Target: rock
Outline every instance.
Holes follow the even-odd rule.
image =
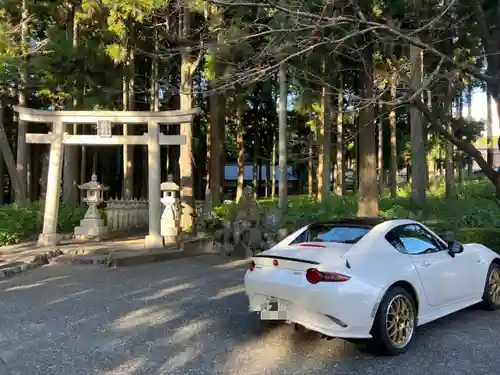
[[[220,253],[225,255],[229,256],[231,255],[234,248],[234,245],[232,245],[228,243],[224,243],[222,244],[221,245],[221,249]]]
[[[252,187],[248,186],[244,188],[242,197],[240,199],[232,209],[231,212],[231,217],[233,221],[240,220],[245,220],[256,224],[260,224],[260,210],[258,205],[254,198]]]
[[[281,228],[277,230],[276,237],[277,241],[279,242],[286,238],[288,235],[288,229],[286,228]]]
[[[233,242],[233,235],[232,237],[233,231],[232,225],[230,222],[226,221],[223,222],[224,228],[224,234],[223,239],[224,243],[228,243]]]
[[[247,244],[253,249],[262,249],[261,245],[263,238],[263,232],[260,230],[256,228],[250,228],[247,233],[248,233],[248,237]]]
[[[264,221],[264,225],[266,229],[270,231],[274,231],[278,229],[280,227],[282,220],[282,211],[276,208],[272,208],[267,211],[265,215]]]
[[[223,229],[219,229],[215,231],[213,237],[214,237],[214,241],[217,242],[221,243],[224,242],[224,238],[225,230]]]
[[[216,254],[220,255],[222,250],[222,244],[219,242],[215,242],[214,240],[213,247],[213,253]]]
[[[232,256],[240,258],[248,258],[253,256],[254,255],[251,249],[246,244],[241,241],[234,245],[231,255]]]

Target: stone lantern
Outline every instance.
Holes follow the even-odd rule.
[[[109,231],[97,208],[100,203],[104,202],[104,192],[110,188],[103,185],[97,181],[97,176],[93,174],[90,181],[78,186],[81,191],[85,193],[83,200],[88,206],[88,209],[84,217],[80,222],[80,226],[76,227],[74,233],[76,237],[93,237],[105,234]]]
[[[161,235],[163,236],[165,244],[172,244],[177,242],[180,231],[181,207],[180,199],[177,196],[180,190],[179,186],[173,181],[172,175],[168,175],[167,182],[162,183],[160,186],[161,191],[163,192],[163,196],[161,200],[165,207],[161,219]]]

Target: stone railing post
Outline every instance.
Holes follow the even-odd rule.
[[[116,208],[115,199],[112,198],[107,201],[107,223],[108,227],[111,232],[116,230],[117,224],[117,219],[116,214],[117,216]]]
[[[118,216],[117,224],[117,228],[118,230],[122,230],[126,228],[126,218],[125,205],[122,197],[121,199],[116,202],[117,208],[117,218]]]
[[[126,228],[127,230],[131,228],[131,200],[126,200],[125,203],[126,221]]]
[[[143,226],[143,201],[141,197],[137,202],[137,227],[139,227],[139,228]]]
[[[148,226],[149,222],[149,204],[148,200],[144,199],[143,198],[142,205],[142,220],[141,222],[143,226]]]
[[[136,228],[137,226],[137,215],[138,207],[137,200],[134,198],[131,203],[131,211],[132,215],[131,216],[131,226],[132,228]]]

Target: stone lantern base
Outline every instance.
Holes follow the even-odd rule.
[[[108,233],[108,227],[104,225],[104,219],[84,219],[80,221],[80,226],[74,228],[74,233],[75,237],[94,237],[104,235]]]
[[[75,237],[94,237],[104,235],[108,233],[108,228],[105,224],[98,211],[95,204],[91,204],[84,218],[80,222],[80,226],[75,227],[74,232]]]

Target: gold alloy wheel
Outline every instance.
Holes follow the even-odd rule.
[[[495,268],[491,271],[488,283],[488,293],[494,305],[500,305],[500,272],[496,269]]]
[[[392,298],[388,306],[386,318],[386,328],[389,339],[395,347],[402,348],[406,346],[410,341],[413,335],[414,329],[414,310],[411,301],[405,295],[399,294]]]

